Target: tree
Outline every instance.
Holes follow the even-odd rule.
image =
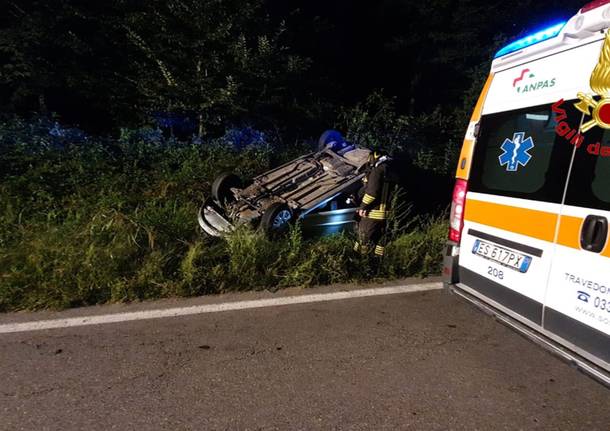
[[[147,115],[155,111],[185,112],[197,116],[200,136],[217,125],[246,116],[252,118],[271,110],[282,111],[292,103],[291,83],[296,82],[308,65],[308,61],[294,54],[281,41],[286,30],[282,24],[276,25],[264,13],[261,0],[113,0],[99,4],[74,0],[43,0],[35,1],[15,0],[10,2],[0,33],[0,88],[7,102],[3,109],[7,111],[44,111],[47,107],[70,119],[92,117],[120,126],[141,123]]]
[[[120,24],[129,41],[137,51],[131,59],[131,71],[137,81],[137,87],[147,109],[194,112],[198,117],[199,135],[205,133],[209,127],[224,123],[228,119],[251,112],[260,112],[270,106],[282,106],[288,98],[287,80],[300,74],[308,66],[305,60],[292,54],[281,42],[283,27],[272,29],[269,21],[261,11],[261,0],[153,0],[130,12]]]

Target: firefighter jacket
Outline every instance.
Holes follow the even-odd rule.
[[[365,183],[364,194],[361,201],[360,209],[366,210],[366,218],[382,221],[386,220],[388,216],[391,198],[390,193],[392,185],[390,179],[391,176],[389,170],[391,169],[388,156],[384,156],[376,163],[366,178]]]

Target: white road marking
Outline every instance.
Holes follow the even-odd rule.
[[[232,302],[175,308],[161,309],[101,315],[87,316],[62,319],[44,320],[0,325],[0,334],[23,332],[104,324],[150,319],[154,319],[220,312],[298,304],[332,301],[347,299],[435,290],[442,288],[442,283],[435,282],[400,286],[344,291],[319,294],[308,294],[275,298]]]

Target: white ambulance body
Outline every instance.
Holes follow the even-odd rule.
[[[604,89],[605,71],[610,79],[610,38],[606,39],[606,32],[610,25],[610,0],[589,3],[566,23],[561,23],[512,44],[498,52],[468,128],[459,160],[452,206],[450,238],[445,257],[444,278],[452,290],[554,351],[605,383],[610,385],[610,241],[608,237],[610,213],[610,80]]]

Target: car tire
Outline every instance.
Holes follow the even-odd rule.
[[[261,218],[260,224],[260,228],[268,234],[284,233],[289,227],[294,217],[292,210],[288,206],[288,205],[282,202],[275,202],[268,207]]]
[[[322,133],[318,141],[318,150],[323,150],[326,146],[328,144],[334,141],[339,142],[343,142],[345,139],[339,131],[330,129]]]
[[[221,205],[225,205],[230,202],[234,200],[233,192],[231,192],[231,188],[241,188],[242,183],[239,177],[234,174],[229,172],[225,172],[216,177],[212,185],[212,196],[216,202],[217,202]]]

